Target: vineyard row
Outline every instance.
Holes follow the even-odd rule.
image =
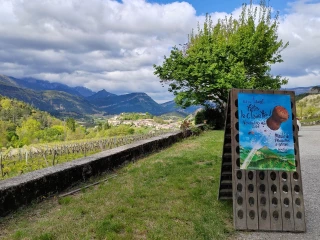
[[[168,132],[163,130],[146,134],[138,135],[133,135],[121,137],[117,137],[95,140],[87,140],[83,142],[62,143],[53,145],[40,144],[33,146],[6,150],[5,152],[0,152],[0,179],[8,178],[28,172],[47,167],[56,165],[56,164],[73,160],[76,158],[85,157],[91,154],[109,149],[136,142],[137,141],[146,139],[163,134]]]

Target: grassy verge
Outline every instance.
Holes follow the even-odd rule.
[[[315,122],[320,122],[320,117],[316,118],[306,119],[302,119],[300,120],[302,124],[306,123]]]
[[[38,204],[28,207],[0,220],[0,238],[7,239],[126,239],[226,239],[233,233],[232,220],[232,203],[217,201],[223,136],[223,131],[210,131],[180,142],[165,150],[147,157],[124,167],[118,171],[118,176],[99,185],[82,191],[74,195],[61,198],[52,198]],[[101,176],[97,181],[108,176]]]

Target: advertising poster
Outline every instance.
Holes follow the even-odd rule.
[[[240,168],[250,170],[271,170],[292,171],[296,170],[295,164],[294,145],[293,137],[292,118],[290,95],[284,95],[244,93],[238,93],[238,108],[239,130],[240,160]]]

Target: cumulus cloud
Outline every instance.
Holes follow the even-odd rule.
[[[113,0],[0,0],[0,73],[16,77],[33,77],[67,84],[71,86],[84,86],[96,91],[103,89],[118,94],[133,92],[146,92],[157,101],[162,102],[173,99],[172,94],[167,91],[167,87],[162,87],[158,80],[153,74],[153,64],[161,64],[164,55],[169,55],[170,49],[174,46],[187,41],[187,35],[197,27],[197,22],[204,22],[204,16],[197,16],[194,8],[187,2],[173,2],[169,4],[150,3],[143,0],[124,0],[120,2]],[[309,4],[304,1],[298,1],[291,5],[286,15],[282,15],[280,20],[279,35],[285,41],[290,41],[290,45],[283,53],[284,63],[276,65],[272,72],[289,77],[291,86],[297,85],[302,86],[307,83],[311,85],[318,84],[320,49],[317,45],[319,34],[317,30],[320,26],[320,3]],[[223,17],[228,13],[216,12],[211,14],[213,21]],[[234,16],[239,15],[241,6],[233,11]]]
[[[186,2],[176,2],[164,5],[149,3],[143,0],[125,0],[121,2],[110,0],[93,0],[89,1],[75,0],[64,1],[60,0],[0,0],[0,35],[0,73],[17,77],[34,77],[51,81],[61,82],[73,86],[84,86],[96,90],[106,89],[108,91],[121,94],[122,93],[141,91],[147,92],[152,96],[158,97],[157,101],[163,101],[160,92],[167,99],[173,99],[172,95],[166,92],[154,75],[152,65],[161,63],[164,54],[168,54],[171,47],[187,41],[187,35],[197,23],[197,19],[194,8]]]
[[[287,9],[288,13],[280,17],[279,36],[285,42],[289,42],[289,46],[282,52],[282,55],[284,62],[273,67],[273,73],[282,75],[289,79],[289,83],[284,87],[290,87],[309,86],[320,85],[319,70],[320,72],[320,47],[319,43],[320,39],[320,2],[302,0],[291,3]]]

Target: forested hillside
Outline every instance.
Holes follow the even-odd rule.
[[[6,147],[10,146],[17,147],[24,145],[29,144],[33,142],[37,139],[37,141],[57,141],[62,140],[64,130],[62,121],[56,118],[52,117],[49,113],[37,110],[30,105],[23,102],[7,98],[0,95],[0,147]]]
[[[298,100],[296,106],[297,110],[297,114],[300,118],[304,119],[308,119],[319,118],[320,116],[320,94],[310,94],[308,95],[303,97],[302,99]]]
[[[136,133],[146,133],[152,130],[152,127],[144,126],[138,127],[134,127],[120,123],[125,120],[121,118],[116,126],[111,126],[106,119],[100,119],[99,121],[90,123],[92,127],[86,127],[76,122],[74,118],[69,117],[61,120],[45,112],[39,110],[26,103],[0,95],[0,153],[2,148],[15,147],[20,147],[31,144],[40,143],[59,142],[63,141],[111,137],[129,135]],[[123,116],[123,117],[127,116],[127,119],[145,118],[153,118],[154,121],[158,123],[163,123],[162,119],[153,116],[149,114],[142,115],[136,114],[128,114]]]

